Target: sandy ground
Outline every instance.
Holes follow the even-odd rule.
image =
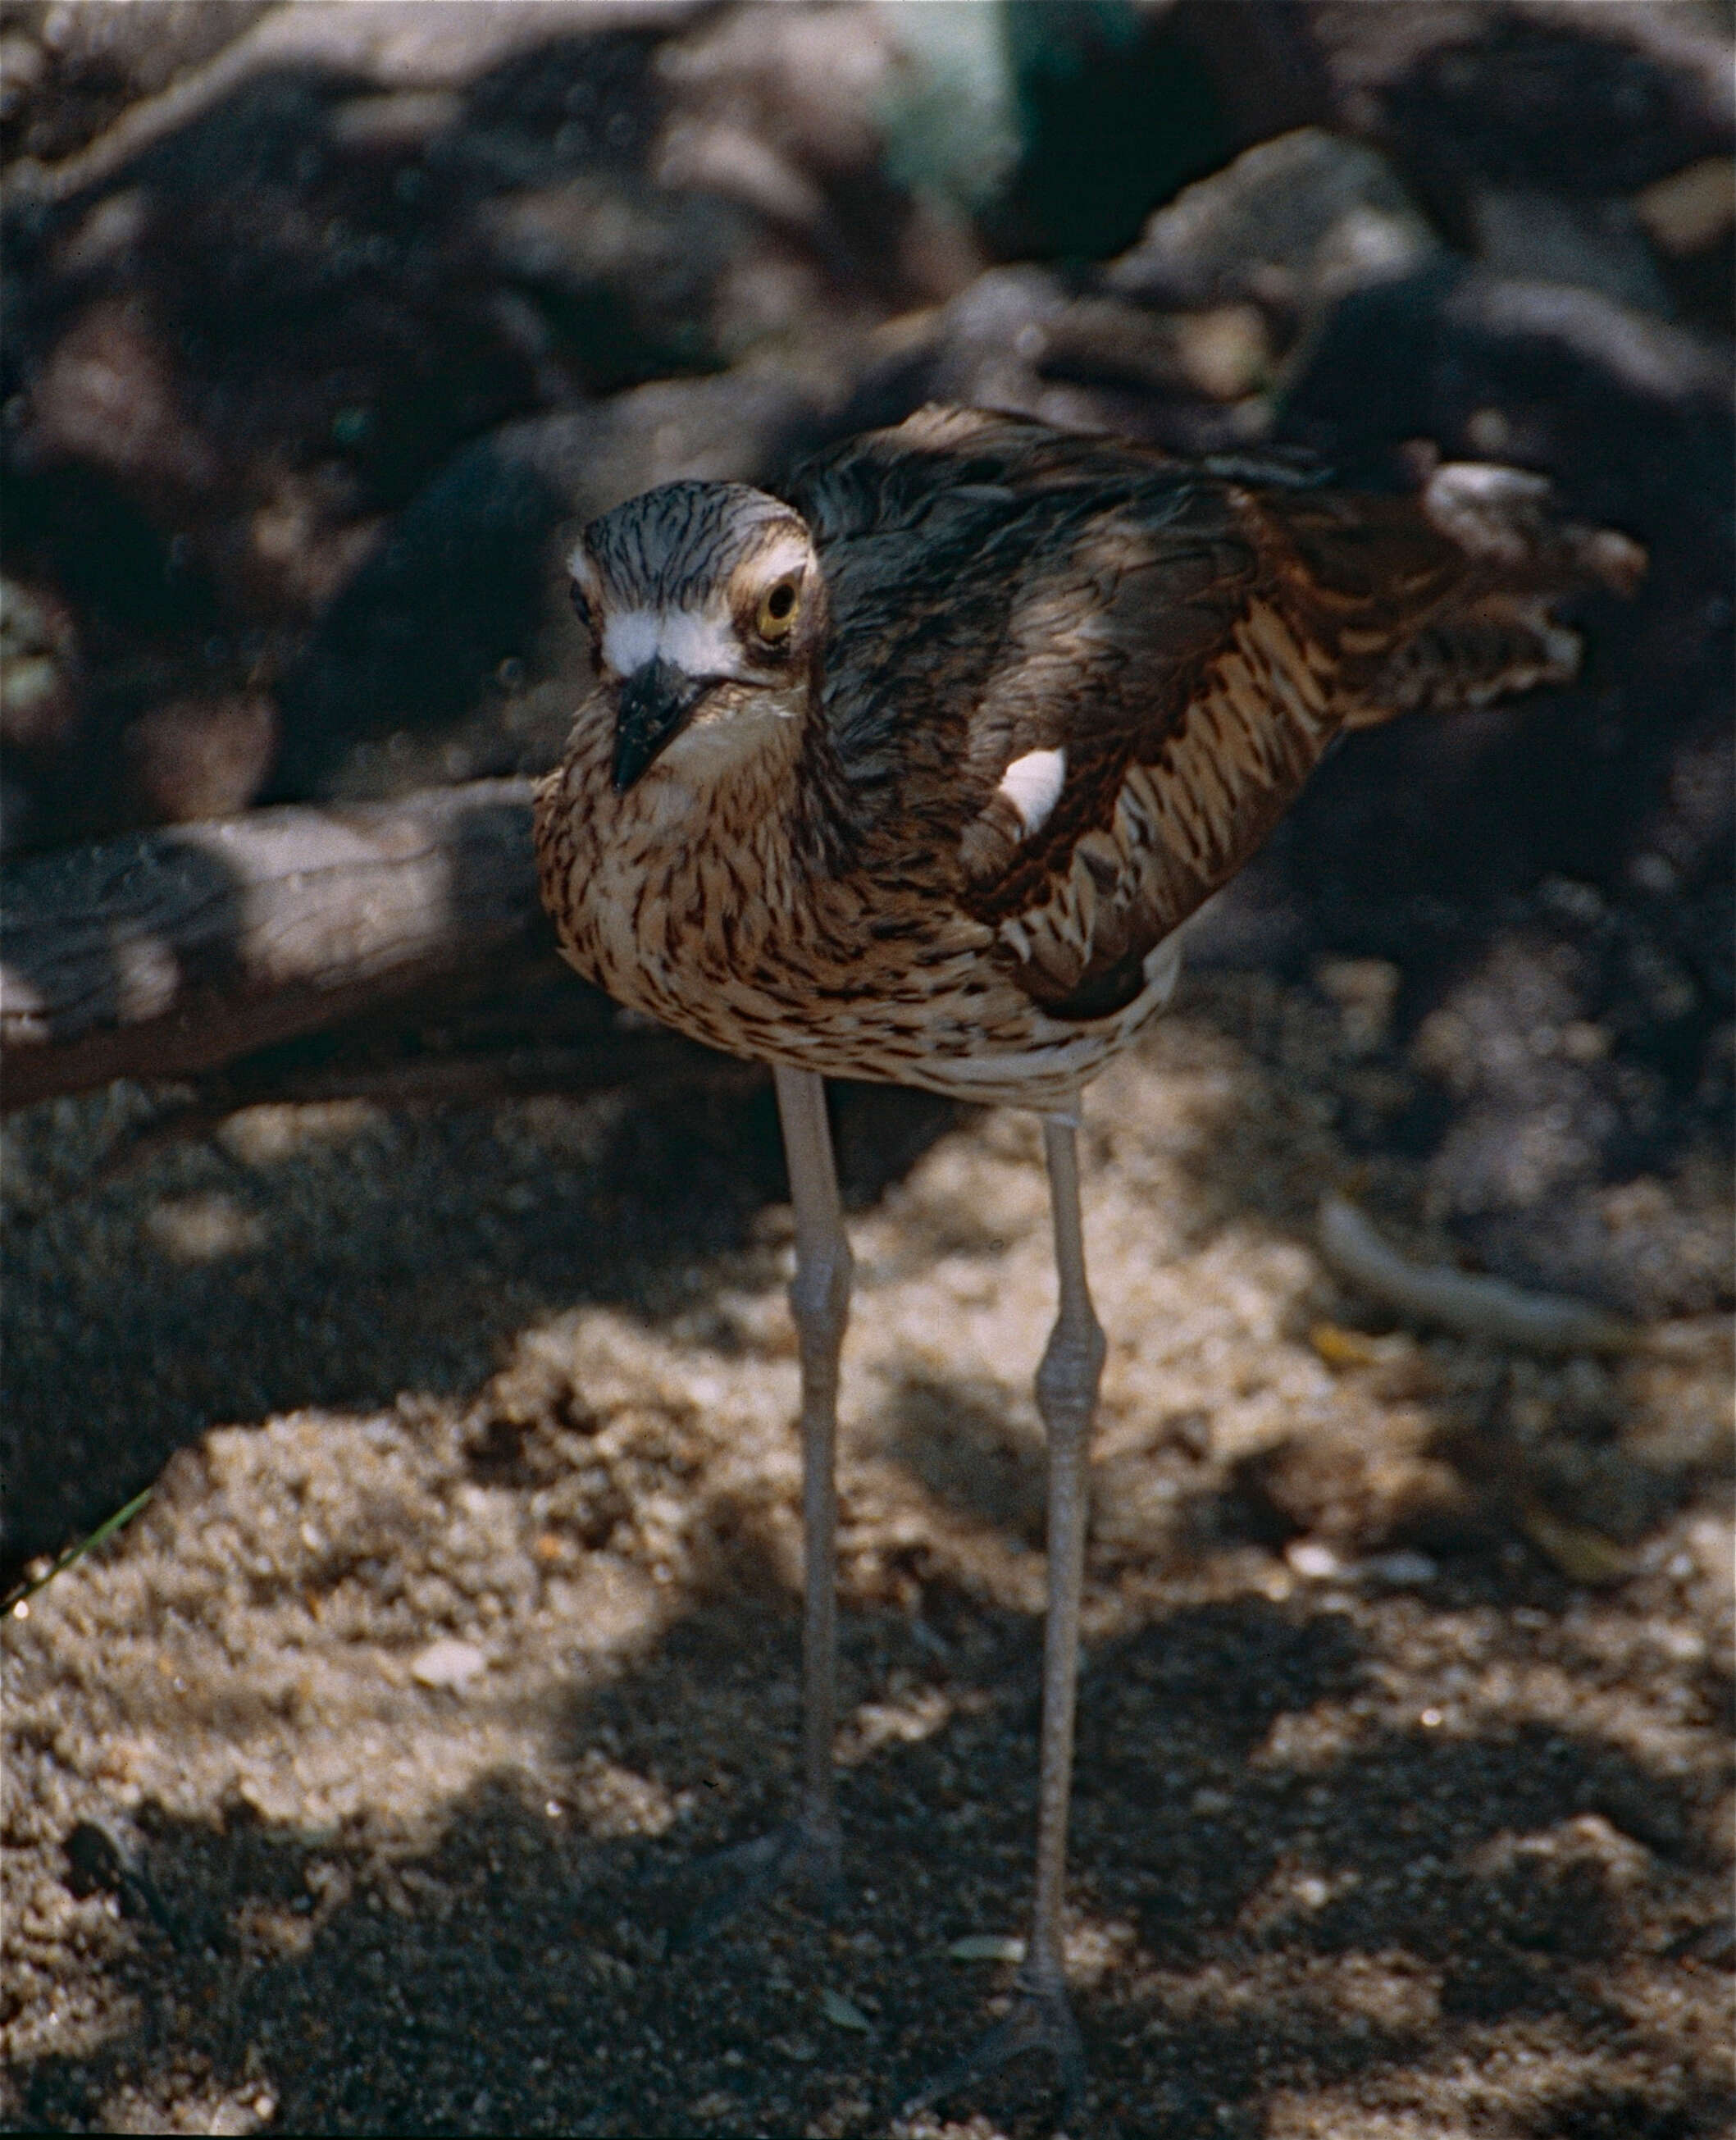
[[[4,1623],[7,2129],[851,2135],[885,2132],[898,2101],[984,2021],[1012,1975],[980,1942],[1022,1930],[1032,1815],[1043,1468],[1029,1380],[1052,1306],[1045,1192],[1034,1122],[846,1093],[841,1134],[861,1210],[842,1434],[842,1791],[851,1891],[831,1922],[782,1902],[694,1952],[670,1952],[697,1853],[762,1829],[785,1805],[797,1728],[797,1460],[787,1230],[769,1097],[753,1083],[410,1118],[351,1105],[255,1110],[105,1180],[96,1161],[143,1102],[125,1092],[24,1117],[12,1134],[6,1367],[17,1521],[51,1543],[161,1473],[147,1513]],[[1089,1099],[1088,1246],[1111,1348],[1098,1437],[1068,1944],[1101,2135],[1685,2140],[1730,2131],[1730,1360],[1723,1319],[1656,1328],[1629,1361],[1539,1365],[1387,1325],[1326,1275],[1311,1243],[1317,1196],[1348,1185],[1407,1248],[1434,1251],[1410,1162],[1354,1127],[1357,1058],[1325,993],[1227,976],[1203,980]],[[1047,2074],[1005,2074],[921,2128],[983,2139],[1050,2130]]]

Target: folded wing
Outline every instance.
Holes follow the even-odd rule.
[[[1346,495],[1286,460],[1247,456],[1199,464],[977,411],[933,410],[854,444],[818,473],[800,502],[818,528],[856,638],[836,669],[856,681],[827,710],[871,841],[875,784],[897,767],[899,823],[930,827],[963,906],[993,930],[1019,984],[1051,1014],[1089,1019],[1116,1012],[1141,992],[1155,948],[1258,848],[1341,727],[1370,725],[1413,708],[1450,709],[1573,675],[1579,641],[1550,615],[1551,599],[1587,584],[1631,590],[1644,557],[1626,537],[1553,520],[1541,479],[1479,464],[1444,468],[1414,497]]]

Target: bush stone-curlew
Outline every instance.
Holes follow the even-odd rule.
[[[851,1276],[821,1082],[827,1074],[895,1082],[1041,1112],[1052,1186],[1060,1309],[1036,1377],[1050,1449],[1048,1574],[1034,1912],[1013,2011],[917,2099],[928,2103],[1030,2047],[1056,2054],[1069,2120],[1082,2108],[1085,2062],[1064,1985],[1061,1929],[1091,1424],[1106,1346],[1086,1288],[1075,1146],[1080,1090],[1168,999],[1178,971],[1179,925],[1253,852],[1337,733],[1415,708],[1449,709],[1572,675],[1578,641],[1549,615],[1550,598],[1584,584],[1627,588],[1643,561],[1622,537],[1551,521],[1538,479],[1472,464],[1438,469],[1416,497],[1348,496],[1292,462],[1251,454],[1197,464],[978,410],[934,409],[822,455],[781,499],[740,485],[675,482],[624,504],[586,528],[571,559],[575,603],[591,634],[595,672],[563,765],[540,789],[536,832],[545,894],[571,962],[620,1000],[715,1047],[773,1065],[795,1207],[806,1534],[804,1794],[790,1827],[738,1854],[738,1898],[794,1874],[831,1881],[840,1857],[832,1784],[836,1396]]]

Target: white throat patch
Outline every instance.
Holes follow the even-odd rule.
[[[725,616],[686,609],[664,611],[637,609],[611,614],[606,621],[601,637],[601,652],[606,664],[617,675],[626,676],[660,657],[692,678],[748,678],[753,674],[731,624]]]

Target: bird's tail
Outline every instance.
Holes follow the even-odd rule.
[[[1447,463],[1436,467],[1412,503],[1430,528],[1449,542],[1466,562],[1451,591],[1389,654],[1359,693],[1346,727],[1371,726],[1410,709],[1451,712],[1542,685],[1570,682],[1577,673],[1582,650],[1579,634],[1557,620],[1550,606],[1563,596],[1601,590],[1627,597],[1635,592],[1646,567],[1642,547],[1616,531],[1559,518],[1550,512],[1550,487],[1545,478],[1509,468],[1479,463]]]

